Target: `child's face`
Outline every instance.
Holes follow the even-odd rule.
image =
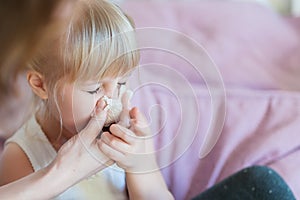
[[[65,83],[59,91],[58,103],[60,110],[60,116],[61,116],[64,129],[74,134],[75,134],[84,128],[87,124],[96,105],[97,101],[105,95],[111,98],[116,98],[118,94],[119,85],[120,77],[115,79],[105,79],[100,82],[92,81],[77,83]],[[57,119],[59,120],[59,115],[56,115]]]

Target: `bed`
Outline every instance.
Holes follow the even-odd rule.
[[[292,16],[283,16],[266,7],[253,3],[246,3],[219,1],[192,1],[188,2],[170,1],[125,1],[120,5],[135,20],[141,53],[141,62],[140,67],[130,81],[134,94],[132,104],[141,108],[150,122],[157,151],[158,161],[169,188],[177,199],[189,199],[242,168],[253,165],[266,165],[277,171],[286,181],[298,199],[300,198],[300,142],[300,19]]]
[[[283,16],[266,7],[253,3],[243,3],[228,1],[125,1],[119,4],[135,20],[141,53],[141,65],[129,81],[134,92],[132,104],[139,107],[146,114],[153,132],[159,165],[169,188],[176,198],[180,200],[190,198],[244,167],[255,165],[266,165],[277,171],[286,181],[298,199],[300,199],[300,135],[300,17]],[[19,118],[24,118],[22,112]]]

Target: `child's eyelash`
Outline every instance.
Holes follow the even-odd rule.
[[[91,91],[86,91],[90,94],[96,94],[100,91],[101,87],[99,87],[95,90]],[[116,84],[120,85],[118,86],[126,85],[126,82],[120,82]]]
[[[100,88],[99,86],[96,90],[90,91],[86,91],[90,94],[97,94],[99,92]]]
[[[118,84],[119,86],[126,85],[126,82],[118,82]]]

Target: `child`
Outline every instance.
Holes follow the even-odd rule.
[[[0,181],[2,185],[21,178],[48,165],[55,157],[59,149],[66,141],[85,127],[93,113],[96,103],[104,108],[108,102],[102,99],[114,98],[118,97],[120,85],[125,84],[123,79],[138,64],[139,56],[137,52],[133,26],[131,22],[118,7],[104,0],[80,0],[76,3],[72,17],[64,33],[54,40],[49,42],[47,48],[41,49],[38,55],[30,62],[27,77],[30,87],[40,101],[35,114],[14,136],[7,141],[0,170]],[[129,194],[129,199],[173,199],[164,182],[153,156],[142,157],[138,156],[154,150],[151,140],[144,141],[145,136],[150,136],[149,129],[144,126],[146,122],[137,108],[129,110],[128,106],[124,106],[122,116],[127,114],[129,127],[115,124],[110,127],[109,131],[101,134],[99,148],[103,151],[102,160],[103,166],[100,172],[72,187],[60,195],[55,199],[127,199]]]

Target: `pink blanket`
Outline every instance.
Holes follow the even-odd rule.
[[[132,78],[131,82],[135,92],[133,104],[139,106],[146,114],[151,124],[156,142],[158,159],[168,186],[177,199],[188,199],[244,167],[257,164],[270,166],[283,176],[297,197],[300,198],[300,172],[297,168],[300,164],[300,142],[299,138],[300,124],[300,38],[299,19],[282,17],[263,7],[254,4],[246,3],[197,1],[188,3],[140,1],[130,1],[121,6],[135,19],[137,27],[153,27],[138,30],[142,58],[141,67],[137,74],[138,79]]]

